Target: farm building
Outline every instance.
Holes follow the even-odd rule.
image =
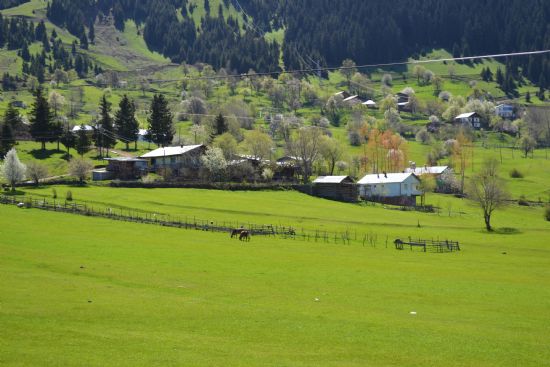
[[[482,118],[478,113],[474,112],[470,112],[468,113],[464,113],[459,115],[454,119],[455,123],[464,124],[468,124],[472,127],[477,130],[483,127],[484,127],[484,122]]]
[[[276,160],[276,167],[273,178],[274,181],[285,181],[283,182],[291,181],[295,181],[295,176],[301,172],[300,160],[298,157],[288,156],[284,156]]]
[[[159,172],[165,170],[171,170],[172,175],[188,178],[197,178],[201,164],[201,157],[206,153],[206,145],[200,145],[180,146],[159,148],[139,157],[148,161],[148,169],[153,172]]]
[[[106,168],[94,170],[92,173],[92,180],[97,181],[108,180],[113,179],[130,180],[139,178],[146,174],[148,169],[147,165],[147,161],[148,160],[130,157],[119,157],[115,158],[108,158],[104,159],[109,163]]]
[[[353,180],[348,176],[319,176],[313,183],[312,194],[315,196],[334,200],[350,202],[356,202],[358,199],[358,189]]]
[[[419,189],[420,179],[413,173],[382,173],[380,174],[369,174],[362,178],[358,183],[360,197],[364,199],[392,204],[416,206],[416,197],[423,195]]]

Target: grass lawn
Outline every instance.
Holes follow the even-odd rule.
[[[549,225],[539,220],[520,235],[487,235],[472,227],[460,231],[471,240],[462,252],[450,254],[428,254],[382,248],[313,243],[255,237],[248,245],[229,240],[228,235],[172,229],[0,206],[0,215],[11,222],[0,229],[0,325],[4,337],[0,346],[0,363],[5,366],[65,365],[107,366],[196,365],[255,366],[543,366],[550,358],[547,336],[550,325],[550,288],[548,284],[550,253],[544,239]],[[326,212],[335,208],[327,204]]]

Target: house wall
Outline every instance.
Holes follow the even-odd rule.
[[[418,189],[419,181],[413,176],[409,176],[404,182],[400,183],[390,183],[380,184],[360,185],[360,193],[361,197],[381,196],[382,197],[396,197],[407,196],[405,197],[414,196],[418,196],[422,194]]]

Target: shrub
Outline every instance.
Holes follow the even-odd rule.
[[[427,130],[426,129],[422,129],[418,131],[415,138],[417,139],[415,140],[421,143],[421,144],[428,145],[431,141],[431,136]]]
[[[72,201],[73,199],[72,190],[71,192],[70,190],[66,192],[66,200],[68,201]]]
[[[57,198],[57,192],[55,188],[52,188],[52,198],[55,199]]]
[[[547,221],[550,221],[550,205],[548,205],[545,207],[544,216]]]
[[[510,171],[510,177],[513,178],[522,178],[525,176],[517,169],[515,168]]]

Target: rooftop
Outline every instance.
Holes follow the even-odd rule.
[[[175,156],[182,155],[189,152],[204,146],[202,145],[188,145],[190,146],[185,146],[167,147],[159,148],[143,155],[139,158],[157,158],[169,156]]]
[[[361,185],[366,184],[374,184],[395,183],[399,183],[403,182],[411,176],[417,177],[412,173],[389,173],[385,174],[381,173],[379,174],[370,174],[365,176],[357,183]]]
[[[443,173],[443,172],[449,168],[448,166],[423,166],[421,167],[416,167],[415,169],[409,168],[408,168],[404,171],[407,173],[413,173],[418,176],[420,175],[427,174],[434,174],[438,175]]]
[[[344,183],[342,182],[348,181],[352,182],[353,180],[348,176],[320,176],[315,180],[312,183],[317,184],[321,183],[325,184],[332,183]]]
[[[476,112],[467,112],[469,113],[464,113],[459,115],[454,119],[457,119],[468,118],[476,114]]]

